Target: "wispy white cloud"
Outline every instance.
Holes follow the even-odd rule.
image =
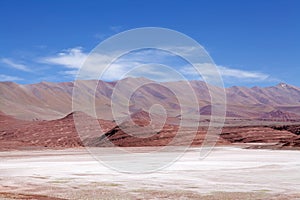
[[[117,52],[109,53],[105,54],[93,53],[89,55],[83,51],[83,47],[77,47],[65,50],[53,56],[41,58],[39,61],[51,65],[59,65],[67,68],[61,74],[74,77],[78,75],[80,79],[96,79],[100,78],[109,81],[118,80],[127,76],[136,77],[144,77],[153,79],[157,81],[173,81],[176,79],[182,79],[171,70],[163,66],[158,67],[152,64],[151,66],[151,62],[162,64],[160,63],[169,62],[168,59],[169,54],[152,50],[136,52],[133,54],[129,54],[124,57],[122,57],[110,64],[111,58],[116,58],[118,54]],[[249,71],[222,66],[218,66],[208,63],[196,64],[197,69],[201,72],[202,77],[208,78],[214,77],[217,72],[223,77],[225,81],[231,80],[246,81],[264,81],[268,79],[269,75],[261,72]],[[175,67],[172,69],[191,79],[199,77],[198,71],[190,65],[188,66],[179,65],[174,63]],[[187,51],[193,51],[193,49],[183,48]],[[101,78],[99,72],[104,71]],[[84,63],[84,68],[81,68]],[[174,73],[173,76],[169,73]]]
[[[265,80],[270,77],[268,76],[270,75],[266,74],[260,72],[248,71],[236,69],[234,69],[222,66],[218,66],[218,67],[220,71],[222,76],[232,77],[241,79],[245,78],[246,79],[252,79],[261,81]]]
[[[139,53],[135,54],[134,57],[130,56],[126,58],[119,58],[116,62],[110,63],[113,58],[117,57],[117,52],[102,54],[95,53],[88,55],[87,53],[83,52],[83,48],[79,47],[67,49],[53,56],[41,58],[37,61],[51,65],[59,65],[68,69],[61,72],[61,74],[75,76],[79,75],[81,79],[98,79],[100,75],[99,72],[104,71],[103,76],[102,76],[104,80],[117,80],[123,77],[132,69],[140,65],[143,65],[146,60],[142,58],[150,56],[145,54]],[[111,65],[107,68],[109,63]],[[134,76],[132,72],[130,75]],[[151,70],[147,71],[151,73]]]
[[[6,58],[2,58],[0,61],[10,67],[15,69],[24,71],[29,72],[31,71],[28,67],[22,64],[16,62],[11,59]]]
[[[110,60],[113,55],[102,55],[95,53],[88,57],[88,53],[84,52],[82,47],[74,47],[76,48],[71,48],[63,51],[53,56],[40,58],[38,61],[39,62],[51,65],[58,65],[67,68],[67,70],[60,72],[60,74],[72,76],[81,76],[78,78],[87,79],[97,79],[99,75],[99,71],[104,71],[107,65],[107,60]],[[127,67],[126,63],[123,63],[123,65],[114,64],[109,68],[111,69],[105,72],[108,81],[110,79],[114,80],[118,79],[126,71]]]
[[[185,75],[193,77],[201,75],[201,76],[206,77],[211,77],[216,75],[216,73],[220,73],[221,76],[226,79],[227,78],[231,78],[240,80],[245,81],[262,81],[266,80],[271,76],[269,75],[264,73],[252,71],[243,70],[222,66],[216,66],[212,64],[208,63],[203,63],[201,64],[197,64],[196,67],[198,70],[198,72],[195,68],[191,66],[186,66],[180,69],[181,72]]]
[[[6,75],[2,74],[0,74],[0,81],[16,81],[23,80],[23,79],[19,77]]]
[[[183,80],[186,78],[183,76],[174,69],[168,66],[160,64],[141,64],[139,65],[138,65],[134,68],[128,68],[128,71],[124,72],[123,71],[124,77],[144,77],[155,81],[162,82],[167,82],[174,81]]]
[[[47,57],[42,58],[38,60],[38,61],[43,63],[55,65],[59,65],[63,66],[67,68],[75,69],[79,69],[87,57],[87,54],[83,53],[82,48],[83,47],[74,47],[76,48],[72,48],[64,50],[61,52],[53,56]]]

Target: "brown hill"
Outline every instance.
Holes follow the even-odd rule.
[[[28,121],[15,119],[2,113],[0,115],[0,144],[1,150],[10,149],[22,149],[47,148],[64,148],[79,147],[83,145],[74,125],[74,114],[81,120],[88,121],[91,117],[83,113],[79,112],[75,112],[68,115],[60,119],[47,121]],[[99,124],[105,129],[103,130],[109,130],[112,126],[112,122],[103,120],[99,120]],[[86,124],[89,129],[93,128],[88,123]]]
[[[265,113],[261,115],[260,119],[266,120],[281,121],[292,121],[297,119],[300,117],[297,115],[292,113],[286,112],[279,110],[273,110],[273,111]]]

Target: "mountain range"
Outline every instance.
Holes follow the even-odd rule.
[[[217,140],[218,145],[229,145],[233,143],[264,143],[268,144],[267,148],[300,148],[300,114],[300,88],[282,83],[275,86],[261,88],[257,87],[249,88],[236,86],[224,89],[197,81],[183,82],[185,81],[159,83],[143,78],[127,78],[116,82],[108,82],[92,80],[81,80],[76,82],[54,83],[43,82],[29,85],[22,85],[11,82],[0,82],[0,150],[38,148],[66,148],[87,146],[100,147],[112,145],[107,140],[118,146],[155,146],[176,145],[184,145],[191,139],[192,145],[200,146],[206,137],[212,109],[215,105],[216,110],[227,107],[225,125]],[[78,127],[74,122],[75,117],[81,123],[79,128],[84,131],[79,134]],[[184,126],[180,124],[183,118],[182,113],[188,116]],[[214,105],[210,103],[212,93],[217,97]],[[183,132],[176,141],[178,130],[183,127]],[[123,116],[119,122],[113,112],[119,112],[117,116]],[[192,93],[186,88],[187,83],[193,88]],[[192,100],[194,94],[196,98],[196,104]],[[256,148],[265,148],[265,146],[252,146]],[[185,114],[180,111],[184,105]],[[124,111],[124,107],[128,104],[128,110]],[[227,99],[221,99],[225,93]],[[95,112],[88,107],[95,107]],[[72,95],[77,98],[72,101]],[[112,102],[117,104],[115,109]],[[179,101],[179,96],[184,97]],[[99,130],[98,125],[102,126]]]
[[[0,111],[16,118],[26,120],[50,120],[62,118],[72,112],[77,111],[82,111],[92,115],[96,115],[88,109],[84,108],[94,97],[95,109],[96,113],[98,119],[113,120],[112,105],[112,96],[117,93],[117,98],[125,98],[130,93],[132,88],[138,88],[130,95],[129,104],[129,112],[134,113],[141,109],[147,111],[155,104],[162,105],[167,113],[168,117],[177,117],[181,115],[180,110],[181,106],[178,100],[177,96],[184,96],[186,100],[184,104],[191,116],[196,115],[207,116],[211,115],[211,102],[210,92],[221,100],[216,102],[217,106],[224,106],[224,100],[221,99],[224,91],[226,95],[226,117],[232,119],[252,119],[280,121],[291,121],[300,119],[300,88],[283,83],[269,87],[251,87],[253,88],[235,86],[223,89],[215,86],[209,85],[202,81],[189,81],[188,83],[193,89],[194,93],[193,95],[185,89],[187,82],[183,81],[158,83],[144,78],[126,78],[116,82],[106,82],[99,80],[81,80],[76,82],[76,87],[80,88],[77,92],[76,96],[82,108],[81,110],[72,110],[72,97],[74,86],[73,82],[54,83],[48,82],[43,82],[35,84],[22,85],[12,82],[0,82]],[[193,98],[194,94],[197,98],[198,105],[189,102],[188,100]],[[117,84],[123,86],[116,89]],[[176,89],[176,95],[173,93]]]

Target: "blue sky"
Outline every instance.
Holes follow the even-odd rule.
[[[28,0],[24,1],[2,0],[0,4],[0,81],[15,81],[19,83],[34,83],[42,81],[52,81],[56,82],[73,80],[75,72],[79,67],[80,63],[97,44],[115,34],[129,29],[143,27],[162,27],[172,29],[183,33],[191,37],[203,45],[222,72],[226,86],[237,85],[252,86],[256,85],[265,86],[276,84],[280,82],[286,82],[290,84],[300,86],[300,81],[298,77],[300,73],[300,25],[300,1],[295,0],[243,1],[234,0],[222,1],[207,0],[203,1],[160,1],[156,0],[146,1],[75,1],[48,1]],[[173,64],[176,65],[176,59],[172,59]],[[147,59],[152,57],[149,53]]]

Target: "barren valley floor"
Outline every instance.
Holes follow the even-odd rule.
[[[83,148],[59,150],[24,151],[8,151],[0,152],[0,199],[119,199],[300,199],[300,151],[286,150],[270,150],[244,149],[234,146],[217,147],[204,159],[199,159],[199,148],[190,148],[185,155],[168,167],[153,173],[135,174],[121,173],[106,167],[97,161]],[[144,150],[140,148],[130,148],[130,150]]]

